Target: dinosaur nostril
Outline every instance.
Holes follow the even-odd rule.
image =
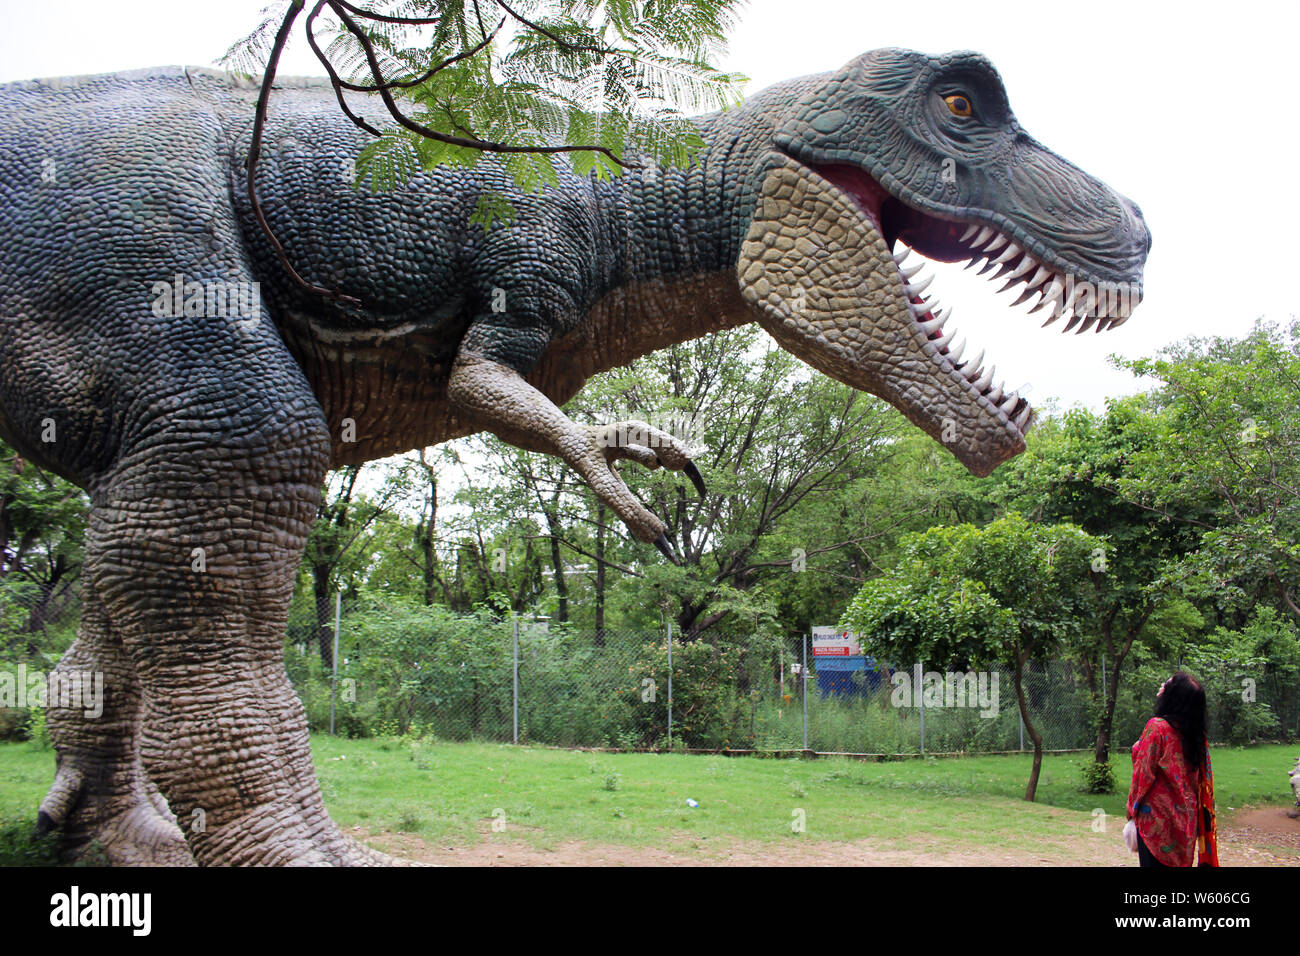
[[[1132,219],[1132,229],[1137,243],[1143,247],[1144,254],[1149,253],[1152,243],[1151,233],[1146,224],[1145,219],[1139,206],[1131,200],[1122,197],[1123,204]]]

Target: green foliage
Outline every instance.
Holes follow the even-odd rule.
[[[76,602],[86,521],[87,498],[78,488],[22,458],[0,441],[0,660],[25,663],[29,666],[48,670],[72,641],[77,609]]]
[[[1114,793],[1116,789],[1116,783],[1115,776],[1109,761],[1093,761],[1085,762],[1082,767],[1082,792],[1092,794],[1107,794]]]
[[[755,679],[770,680],[770,667],[776,648],[770,639],[735,641],[720,637],[714,642],[674,643],[672,664],[673,746],[748,749],[754,745],[753,721],[756,702],[743,691]],[[662,703],[668,692],[667,644],[662,639],[642,647],[631,672],[636,687],[655,689],[656,705],[635,707],[633,714],[643,739],[665,743],[668,733],[666,710]]]
[[[1018,666],[1017,654],[1028,660],[1051,652],[1061,640],[1079,633],[1092,609],[1091,556],[1101,542],[1072,525],[1033,526],[1016,513],[979,528],[969,525],[939,527],[903,539],[900,562],[887,574],[864,585],[845,611],[839,626],[862,635],[870,652],[879,658],[896,661],[925,661],[927,665],[964,667],[1000,664]]]
[[[1117,485],[1124,496],[1163,513],[1173,513],[1193,522],[1199,541],[1183,565],[1192,591],[1217,608],[1222,622],[1240,626],[1260,599],[1270,600],[1291,617],[1300,619],[1300,400],[1300,322],[1282,326],[1261,322],[1243,340],[1194,338],[1163,350],[1159,358],[1124,361],[1121,366],[1159,381],[1143,424],[1150,438]]]
[[[51,751],[53,747],[46,720],[46,713],[45,708],[37,706],[29,707],[26,729],[26,737],[33,747],[40,750]]]
[[[36,836],[35,820],[0,821],[0,867],[47,867],[59,865],[59,843],[57,833]]]
[[[1261,685],[1274,681],[1294,687],[1300,664],[1300,640],[1295,626],[1281,618],[1274,608],[1261,605],[1241,631],[1218,627],[1200,643],[1189,649],[1189,666],[1202,678],[1207,690],[1213,737],[1237,744],[1277,736],[1280,730],[1277,716],[1267,700],[1261,699]]]
[[[460,0],[405,0],[372,8],[398,18],[436,18],[436,28],[358,18],[353,23],[368,36],[384,81],[403,84],[392,91],[395,105],[410,125],[399,123],[381,102],[364,114],[385,127],[357,158],[357,182],[378,190],[395,189],[417,170],[446,166],[473,167],[488,148],[516,190],[534,192],[558,182],[555,159],[569,164],[576,175],[618,176],[626,165],[682,166],[691,163],[705,143],[686,113],[727,108],[739,102],[744,76],[722,72],[709,62],[722,54],[739,0],[516,0],[507,6],[488,0],[469,8]],[[380,78],[338,9],[329,7],[322,19],[305,27],[331,37],[323,53],[344,79],[370,87]],[[290,8],[283,4],[222,58],[230,69],[258,73],[270,54],[274,34]],[[487,228],[514,215],[508,200],[496,193],[479,200],[472,219]],[[586,148],[554,152],[554,146]]]

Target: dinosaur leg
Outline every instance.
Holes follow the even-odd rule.
[[[189,442],[170,441],[163,455],[152,449],[128,459],[96,493],[89,528],[87,570],[138,677],[143,707],[142,764],[181,823],[190,850],[199,864],[363,864],[385,860],[343,835],[326,813],[311,761],[305,712],[283,671],[283,635],[296,567],[313,518],[326,461],[327,438],[318,408],[284,408],[249,430],[219,436],[217,426],[188,431]]]
[[[462,353],[454,364],[449,383],[449,396],[457,414],[517,447],[562,457],[587,483],[599,498],[623,520],[635,537],[646,542],[664,542],[665,525],[634,496],[613,467],[617,460],[631,460],[651,468],[661,466],[687,473],[703,488],[684,442],[641,421],[602,426],[580,426],[511,367],[488,359]]]
[[[51,694],[46,717],[58,760],[56,778],[38,813],[38,828],[43,832],[58,827],[65,860],[85,858],[96,844],[111,865],[193,865],[193,858],[173,815],[145,773],[140,759],[141,692],[134,668],[124,652],[92,587],[86,584],[84,590],[79,636],[52,673],[50,687],[66,689],[66,697],[57,705],[58,690]]]

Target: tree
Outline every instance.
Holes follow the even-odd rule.
[[[4,598],[0,608],[21,610],[17,621],[0,620],[3,629],[0,653],[14,649],[30,659],[41,653],[63,650],[44,646],[47,624],[59,617],[75,597],[81,563],[87,504],[85,495],[76,487],[34,465],[0,442],[0,591]]]
[[[1079,408],[1047,421],[1032,434],[1029,448],[989,491],[1001,508],[1020,511],[1043,523],[1070,521],[1089,533],[1106,539],[1089,561],[1097,608],[1095,621],[1068,650],[1081,667],[1098,713],[1094,758],[1097,763],[1108,762],[1115,711],[1125,668],[1134,647],[1150,639],[1170,640],[1174,633],[1201,627],[1201,618],[1181,595],[1178,559],[1196,547],[1196,535],[1189,524],[1123,499],[1115,490],[1138,456],[1145,454],[1155,440],[1145,395],[1109,401],[1104,416]],[[1185,510],[1185,517],[1204,514]]]
[[[484,152],[498,155],[519,190],[537,191],[558,181],[552,159],[566,157],[577,175],[610,176],[646,161],[666,166],[689,164],[704,143],[682,110],[723,109],[739,101],[742,76],[720,72],[708,62],[722,50],[739,0],[470,0],[402,0],[362,8],[344,0],[317,0],[303,22],[305,36],[334,87],[341,112],[374,139],[357,158],[358,179],[375,188],[391,188],[415,170],[445,165],[473,166]],[[276,6],[250,35],[230,48],[222,62],[246,74],[263,73],[253,124],[245,187],[255,216],[286,272],[305,290],[359,307],[363,304],[343,291],[316,287],[299,277],[265,219],[257,195],[255,173],[279,59],[306,1],[291,0]],[[488,229],[498,219],[510,220],[513,210],[500,194],[481,197],[473,217]],[[374,96],[391,127],[371,124],[349,105],[344,91]],[[333,35],[324,49],[319,37]]]
[[[893,441],[903,427],[898,415],[877,399],[809,373],[794,358],[767,343],[756,328],[744,327],[660,351],[591,384],[571,403],[575,416],[594,421],[645,419],[691,444],[708,490],[701,497],[677,476],[660,470],[627,472],[624,479],[668,525],[667,536],[681,559],[678,567],[645,567],[636,581],[623,583],[629,600],[652,610],[668,605],[684,640],[696,640],[729,619],[739,626],[762,603],[765,617],[775,619],[775,605],[764,584],[798,569],[819,573],[874,533],[854,522],[819,521],[819,538],[800,530],[800,516],[844,509],[844,495],[878,472],[893,453]],[[658,625],[647,616],[642,626]]]
[[[1121,361],[1120,365],[1161,383],[1151,396],[1150,440],[1117,483],[1117,491],[1130,501],[1190,525],[1200,537],[1188,558],[1185,568],[1202,595],[1214,595],[1215,603],[1233,616],[1219,622],[1241,627],[1258,600],[1266,598],[1300,622],[1300,322],[1285,327],[1260,321],[1245,339],[1191,339],[1162,351],[1159,358]]]
[[[850,604],[838,626],[861,634],[868,651],[879,659],[920,660],[951,668],[1002,666],[1012,668],[1021,717],[1034,745],[1034,760],[1024,799],[1033,801],[1041,768],[1043,741],[1030,713],[1023,680],[1027,663],[1045,659],[1079,634],[1095,613],[1091,565],[1092,555],[1103,542],[1070,524],[1034,525],[1013,513],[979,529],[972,525],[938,527],[904,539],[902,559],[889,573],[867,582]]]
[[[335,595],[342,585],[342,574],[346,558],[363,563],[367,558],[356,546],[370,526],[394,505],[405,489],[401,483],[391,479],[383,483],[378,498],[369,498],[358,494],[358,480],[367,466],[355,465],[342,467],[326,476],[316,521],[313,525],[303,557],[303,565],[310,577],[315,615],[315,634],[322,662],[327,668],[333,665],[333,632],[332,623]]]

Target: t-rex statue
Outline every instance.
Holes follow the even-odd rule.
[[[100,673],[107,691],[100,717],[62,706],[48,711],[58,774],[38,813],[41,827],[60,829],[73,856],[96,840],[113,864],[354,864],[385,859],[341,833],[325,811],[311,761],[305,713],[283,669],[284,629],[294,578],[327,470],[486,430],[519,447],[562,457],[639,539],[672,553],[663,522],[631,495],[614,466],[622,460],[697,475],[683,443],[640,422],[583,427],[561,410],[588,378],[665,346],[754,321],[814,369],[887,400],[980,476],[1022,451],[1032,409],[960,346],[903,246],[933,261],[985,260],[1068,331],[1119,326],[1139,299],[1149,235],[1137,206],[1034,141],[1015,120],[998,74],[983,56],[877,49],[834,71],[779,83],[730,110],[694,118],[706,146],[689,168],[642,167],[604,181],[558,170],[559,186],[522,194],[496,161],[419,173],[390,193],[354,188],[352,164],[366,138],[341,112],[327,80],[282,79],[272,103],[256,184],[270,227],[305,280],[360,300],[364,308],[312,294],[290,279],[251,213],[244,182],[257,85],[212,71],[174,68],[0,85],[0,435],[26,457],[86,489],[90,499],[80,634],[52,676],[67,681]],[[496,191],[515,207],[514,222],[487,230],[470,219],[481,193]]]

